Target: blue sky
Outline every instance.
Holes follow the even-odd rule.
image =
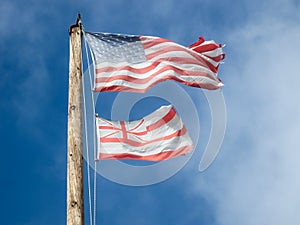
[[[295,225],[300,224],[300,177],[298,172],[300,168],[299,138],[300,128],[299,84],[300,20],[300,2],[296,0],[234,1],[207,1],[197,0],[175,1],[168,0],[138,1],[103,0],[61,1],[55,0],[48,2],[30,0],[26,1],[2,0],[0,6],[0,49],[1,53],[0,106],[1,157],[0,170],[1,224],[20,225],[65,224],[67,104],[69,39],[68,27],[75,22],[77,11],[81,12],[85,30],[160,36],[188,46],[200,36],[226,44],[226,63],[220,67],[219,74],[225,85],[223,89],[227,110],[227,128],[220,154],[208,170],[202,173],[198,172],[198,164],[208,139],[210,127],[209,108],[202,93],[198,99],[201,128],[198,145],[191,159],[183,169],[170,179],[158,184],[142,187],[123,186],[98,176],[97,218],[98,224],[125,224],[138,225],[162,224],[241,225],[281,224]],[[193,96],[199,90],[185,88]],[[111,110],[103,103],[103,114]],[[114,95],[102,95],[109,100]]]

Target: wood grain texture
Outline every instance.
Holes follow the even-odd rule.
[[[69,88],[68,111],[68,142],[67,165],[67,225],[84,225],[84,216],[83,177],[83,157],[82,152],[83,152],[82,129],[82,66],[81,33],[80,25],[77,24],[70,27],[70,47],[69,70]]]

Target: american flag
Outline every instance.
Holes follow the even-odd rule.
[[[171,41],[158,37],[130,35],[125,35],[105,33],[94,33],[86,32],[85,37],[93,54],[93,58],[95,69],[95,84],[94,91],[102,92],[107,91],[115,91],[144,92],[157,83],[167,80],[173,80],[191,86],[213,90],[219,88],[224,85],[217,76],[218,67],[224,56],[221,44],[217,44],[213,41],[205,41],[202,37],[194,44],[188,47],[185,47]]]
[[[107,159],[130,159],[154,161],[158,161],[165,160],[189,153],[193,148],[193,144],[185,126],[173,107],[174,106],[169,105],[167,106],[163,106],[140,120],[130,121],[111,121],[101,118],[96,118],[98,146],[98,160]]]

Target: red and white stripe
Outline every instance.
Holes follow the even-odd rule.
[[[191,86],[213,90],[224,86],[217,75],[219,65],[224,56],[222,49],[222,45],[217,44],[213,41],[205,41],[202,37],[194,44],[189,47],[185,47],[165,39],[157,37],[140,36],[140,40],[144,48],[146,61],[133,64],[126,62],[105,62],[99,63],[95,62],[95,91],[117,91],[140,92],[144,92],[157,83],[167,80],[173,80]]]
[[[140,120],[132,121],[111,121],[100,118],[96,119],[97,128],[98,150],[98,160],[107,159],[130,159],[154,161],[166,160],[175,157],[189,153],[193,148],[193,144],[185,126],[173,107],[170,105],[168,106],[163,106],[149,115]]]

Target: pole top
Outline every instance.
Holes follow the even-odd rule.
[[[81,21],[81,17],[80,13],[78,13],[76,21],[76,25],[81,26],[82,22]]]
[[[72,28],[79,27],[81,31],[82,29],[82,24],[81,17],[80,13],[78,13],[76,21],[76,24],[71,25],[69,28],[69,34],[71,34]]]

